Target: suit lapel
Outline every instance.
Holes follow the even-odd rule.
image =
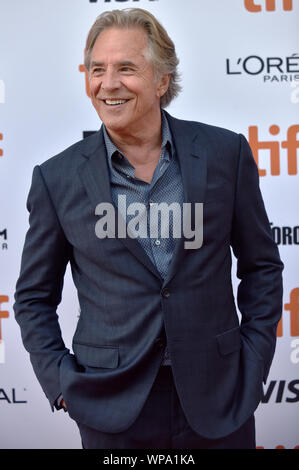
[[[195,203],[196,202],[204,202],[207,179],[207,142],[204,135],[199,132],[198,126],[193,126],[190,122],[178,120],[166,113],[174,141],[177,156],[179,161],[184,189],[185,202]]]
[[[103,139],[102,132],[101,130],[89,138],[91,142],[83,141],[82,153],[86,158],[83,163],[79,168],[79,175],[88,195],[94,209],[96,208],[97,204],[104,202],[112,203],[111,193],[109,179],[109,169],[106,160],[104,140]]]
[[[195,127],[192,123],[175,119],[166,113],[174,142],[177,157],[179,162],[182,178],[184,194],[184,202],[191,203],[193,210],[195,203],[204,202],[207,179],[207,142],[204,135],[199,133],[198,126]],[[99,203],[104,202],[113,204],[111,195],[109,169],[107,164],[106,149],[102,129],[85,142],[83,141],[82,153],[86,158],[79,170],[80,177],[94,210]],[[161,280],[160,274],[137,240],[127,236],[127,238],[118,238],[136,258],[142,263],[157,277]],[[177,271],[184,257],[187,253],[193,251],[184,249],[184,242],[189,240],[182,235],[177,242],[168,273],[163,285],[169,283]],[[191,223],[194,228],[194,209],[192,214]],[[116,208],[116,234],[117,230],[118,212]]]
[[[79,168],[79,175],[89,198],[94,211],[97,205],[101,203],[109,203],[113,205],[110,186],[110,178],[105,146],[102,129],[87,140],[90,142],[83,141],[82,153],[85,157],[85,160]],[[119,239],[136,258],[142,263],[161,281],[161,277],[158,271],[144,251],[137,239],[128,237]],[[117,235],[118,232],[118,217],[121,216],[116,208],[115,226]]]
[[[194,128],[190,122],[181,121],[172,117],[166,112],[172,135],[181,171],[184,193],[184,203],[191,203],[192,207],[191,226],[194,227],[194,203],[204,203],[207,180],[207,143],[205,138],[199,134],[198,127]],[[188,253],[192,252],[192,249],[186,250],[183,245],[187,240],[183,233],[181,237],[177,242],[176,246],[164,285],[170,282],[170,281],[176,273],[183,259]]]

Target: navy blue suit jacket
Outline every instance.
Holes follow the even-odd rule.
[[[72,419],[98,430],[113,433],[125,430],[134,422],[146,400],[162,360],[166,341],[171,359],[174,378],[180,400],[188,422],[195,432],[209,438],[217,438],[233,432],[254,412],[261,398],[262,382],[266,380],[275,349],[276,329],[282,310],[282,264],[273,239],[259,188],[258,171],[245,137],[224,129],[200,123],[178,120],[167,114],[180,165],[186,202],[203,202],[203,246],[198,249],[184,249],[184,237],[178,242],[167,277],[163,280],[137,240],[132,238],[100,239],[95,235],[95,207],[101,202],[112,202],[105,148],[102,130],[72,146],[60,154],[35,167],[27,204],[30,215],[30,224],[23,252],[20,276],[17,283],[14,309],[25,347],[28,351],[37,377],[52,407],[62,392]],[[64,274],[68,261],[71,266],[73,280],[78,292],[81,313],[73,339],[73,353],[67,349],[62,338],[56,310],[61,299]],[[240,280],[237,301],[243,320],[239,323],[231,282],[231,247],[237,259],[237,274]]]

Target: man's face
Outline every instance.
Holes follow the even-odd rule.
[[[140,28],[125,29],[109,28],[99,35],[92,50],[91,57],[89,75],[91,96],[92,102],[100,118],[105,125],[107,129],[117,134],[134,134],[149,126],[152,119],[156,119],[160,106],[160,97],[166,92],[169,81],[169,75],[156,80],[153,67],[146,57],[148,42],[146,33]]]

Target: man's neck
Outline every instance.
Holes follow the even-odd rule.
[[[159,113],[157,119],[144,128],[131,132],[125,132],[119,133],[106,128],[110,138],[118,149],[130,160],[132,164],[143,164],[153,159],[153,155],[160,153],[162,142],[162,126],[161,113]]]

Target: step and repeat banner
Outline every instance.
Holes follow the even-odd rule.
[[[14,319],[13,309],[15,284],[19,273],[21,253],[28,224],[26,204],[33,168],[100,127],[101,123],[91,103],[83,63],[83,52],[87,34],[96,17],[105,10],[139,7],[147,9],[160,20],[175,43],[180,62],[182,92],[167,110],[178,118],[205,122],[243,133],[249,141],[259,169],[260,184],[274,237],[285,265],[283,311],[277,334],[277,348],[269,377],[263,388],[262,402],[256,412],[257,446],[262,449],[284,448],[289,449],[299,448],[299,225],[298,207],[299,193],[298,159],[299,137],[299,0],[9,0],[0,0],[0,449],[82,448],[76,425],[63,411],[53,413],[33,373],[28,355],[22,345],[19,328]],[[62,301],[58,311],[65,344],[71,349],[71,340],[79,315],[79,305],[70,274],[67,269]],[[233,285],[238,288],[233,261]]]

